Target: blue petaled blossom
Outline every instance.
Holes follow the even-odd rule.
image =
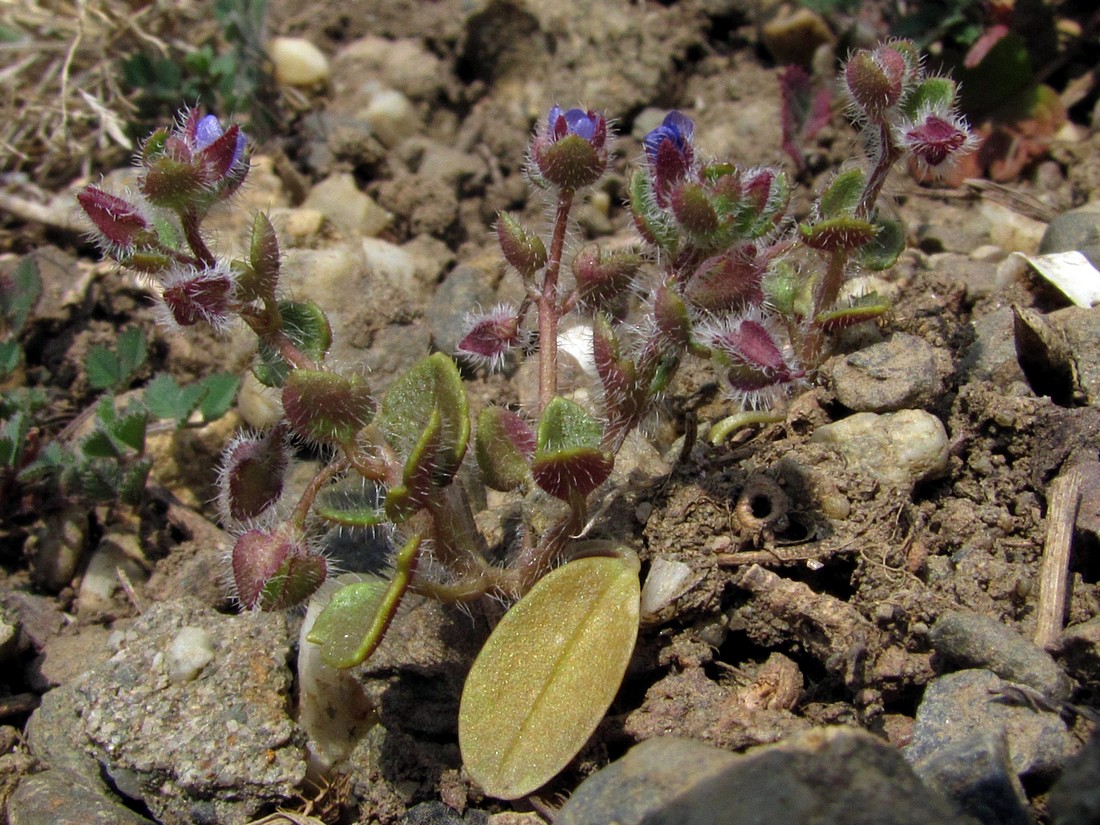
[[[681,155],[690,153],[694,130],[694,123],[690,118],[678,111],[672,111],[667,114],[661,125],[649,132],[643,139],[644,148],[648,159],[651,164],[656,164],[660,147],[665,140],[670,141],[674,149]]]
[[[576,135],[587,141],[595,143],[597,135],[601,130],[602,115],[577,108],[569,109],[563,113],[560,107],[556,105],[551,108],[548,117],[548,133],[552,139],[557,140],[569,134]]]
[[[196,121],[191,131],[191,137],[195,151],[203,152],[213,145],[225,132],[217,116],[209,113]],[[247,143],[247,137],[244,132],[238,129],[231,159],[227,165],[231,167],[239,161],[245,150]]]

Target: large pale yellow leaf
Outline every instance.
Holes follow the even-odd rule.
[[[547,575],[503,617],[479,654],[466,681],[460,709],[459,740],[466,769],[488,795],[512,800],[530,793],[554,777],[583,746],[605,714],[620,685],[635,644],[638,629],[640,593],[637,558],[630,552],[625,555],[589,557],[572,561]]]

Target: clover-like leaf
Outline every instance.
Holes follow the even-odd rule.
[[[536,483],[549,494],[566,501],[572,500],[575,495],[586,496],[606,480],[613,468],[613,458],[600,449],[603,430],[601,424],[576,403],[559,396],[552,399],[547,405],[540,420],[537,435],[537,445],[531,468]]]
[[[503,407],[486,407],[479,416],[475,445],[476,457],[485,484],[494,490],[509,491],[522,486],[530,477],[529,463],[535,451],[536,443],[535,433],[523,418],[516,413]]]
[[[571,562],[545,576],[501,619],[474,662],[465,684],[459,712],[459,742],[466,770],[488,795],[503,799],[518,799],[542,786],[568,764],[592,734],[615,697],[634,648],[638,630],[640,593],[637,558],[632,555],[582,558]]]
[[[318,616],[307,636],[309,642],[320,645],[322,661],[331,667],[348,668],[365,661],[380,643],[394,616],[415,570],[422,538],[418,533],[408,540],[398,553],[394,575],[389,581],[375,576],[339,589]]]

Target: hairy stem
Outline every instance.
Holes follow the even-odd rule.
[[[558,296],[558,281],[568,220],[574,196],[573,190],[562,189],[559,196],[550,252],[540,293],[538,297],[540,374],[539,395],[540,413],[557,393],[558,362],[557,355],[557,341],[561,312]]]
[[[198,260],[207,266],[215,266],[216,258],[205,242],[200,230],[201,220],[196,212],[192,210],[180,214],[180,220],[186,241],[188,245]]]

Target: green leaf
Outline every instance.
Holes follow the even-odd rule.
[[[529,463],[535,451],[535,435],[530,426],[517,414],[503,407],[487,407],[480,413],[475,441],[476,458],[485,484],[494,490],[507,491],[516,489],[527,483],[530,477]]]
[[[820,221],[811,225],[801,224],[799,228],[803,243],[814,249],[827,252],[844,251],[851,252],[872,241],[878,228],[870,222],[849,216],[840,216]]]
[[[334,594],[328,605],[321,612],[306,637],[309,642],[320,645],[322,662],[332,667],[347,668],[363,662],[377,648],[393,618],[415,570],[422,539],[418,533],[408,540],[397,555],[395,573],[390,581],[377,577],[343,587]]]
[[[308,357],[321,362],[331,346],[332,334],[326,315],[317,304],[311,301],[300,302],[283,300],[278,303],[283,325],[283,331]],[[261,363],[253,367],[253,373],[265,386],[282,387],[290,368],[278,353],[265,344],[261,343],[260,350]]]
[[[140,505],[143,499],[147,479],[152,466],[152,458],[146,457],[134,462],[123,472],[118,491],[119,499],[125,504],[132,506]]]
[[[502,799],[515,799],[535,791],[563,769],[591,736],[616,695],[630,659],[638,633],[640,591],[637,558],[630,556],[589,557],[572,561],[541,579],[501,620],[478,655],[467,677],[459,711],[459,742],[465,768],[488,795]]]
[[[420,361],[393,383],[385,394],[374,422],[394,450],[408,462],[416,454],[416,466],[430,465],[433,482],[438,488],[447,485],[458,470],[467,449],[470,430],[469,412],[465,390],[458,369],[449,357],[441,353],[436,353]],[[433,418],[437,414],[439,418],[438,443],[429,456],[422,453],[425,447],[425,431],[434,426]]]
[[[14,340],[0,341],[0,379],[5,378],[17,369],[23,358],[23,351],[18,341]]]
[[[120,369],[126,384],[134,375],[145,363],[147,356],[147,343],[144,331],[139,327],[129,327],[119,335],[116,350],[118,356]]]
[[[136,405],[127,408],[107,429],[114,440],[138,453],[144,451],[148,417],[148,411]]]
[[[601,424],[576,403],[561,397],[555,397],[547,404],[539,424],[537,435],[537,445],[531,469],[535,481],[543,490],[560,499],[570,502],[575,494],[585,496],[605,481],[613,469],[613,458],[599,449],[603,432]]]
[[[862,266],[871,271],[883,271],[893,266],[905,248],[906,242],[905,229],[901,222],[892,220],[876,218],[873,222],[876,230],[873,238],[861,246],[856,253],[857,259]]]
[[[115,442],[104,429],[98,428],[81,441],[80,449],[83,454],[91,458],[117,458],[122,454]]]
[[[349,442],[362,427],[370,421],[375,405],[368,386],[363,378],[357,375],[342,375],[324,370],[295,369],[287,377],[282,388],[282,402],[286,418],[293,430],[302,437],[324,443],[342,444]]]
[[[204,392],[199,407],[204,422],[214,421],[225,415],[234,404],[240,387],[240,378],[230,373],[213,373],[198,381]]]
[[[117,388],[121,382],[122,371],[118,356],[105,346],[96,345],[91,347],[85,359],[85,371],[89,383],[95,390],[105,390]]]
[[[195,384],[180,387],[172,376],[166,373],[159,373],[145,388],[143,398],[150,412],[158,418],[175,420],[179,426],[185,423],[198,406],[205,392],[201,385]]]
[[[434,409],[421,435],[420,439],[410,454],[403,469],[401,485],[392,486],[386,496],[385,510],[388,517],[396,523],[404,522],[425,505],[435,488],[435,458],[441,445],[442,429],[442,418],[438,409]]]
[[[17,469],[21,461],[30,427],[30,415],[24,411],[19,410],[0,424],[0,467],[5,467]]]
[[[39,299],[42,289],[37,263],[33,256],[27,255],[21,259],[8,279],[0,279],[0,314],[6,319],[11,330],[16,334],[21,332],[29,316]]]
[[[866,177],[863,171],[858,169],[851,169],[836,175],[823,192],[820,201],[820,211],[822,218],[830,218],[853,214],[863,193],[866,183]]]

